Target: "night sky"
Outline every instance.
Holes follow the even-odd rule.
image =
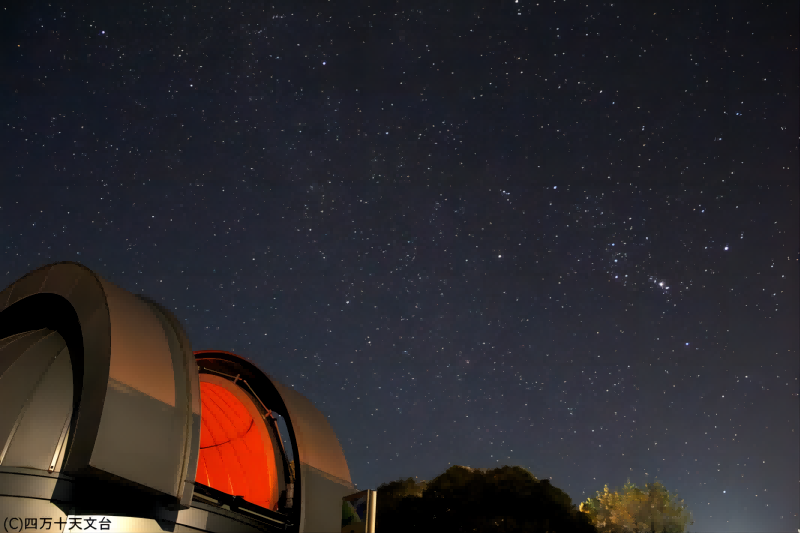
[[[152,297],[175,312],[196,349],[229,350],[250,358],[279,380],[303,393],[328,416],[345,452],[354,483],[362,490],[402,477],[434,478],[452,464],[480,467],[520,465],[566,491],[576,504],[604,488],[661,480],[687,502],[698,532],[793,532],[800,527],[800,457],[798,226],[798,2],[580,2],[570,1],[402,2],[205,2],[179,4],[16,2],[0,14],[0,288],[47,263],[76,260],[123,288]]]

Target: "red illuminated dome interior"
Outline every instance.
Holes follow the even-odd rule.
[[[219,385],[202,381],[200,385],[202,408],[199,458],[196,481],[228,494],[241,496],[248,501],[265,508],[274,509],[277,478],[275,458],[271,440],[265,437],[266,425],[260,420],[255,420],[246,406],[230,391]]]

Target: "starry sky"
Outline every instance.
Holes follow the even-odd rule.
[[[687,502],[698,532],[793,532],[800,527],[798,279],[798,2],[616,2],[574,1],[298,2],[66,3],[33,1],[4,6],[0,23],[0,283],[4,287],[35,268],[57,261],[78,261],[124,289],[149,295],[175,311],[195,349],[227,349],[250,358],[277,379],[307,395],[330,419],[360,490],[406,476],[431,479],[453,464],[481,467],[520,465],[566,491],[576,504],[604,487],[661,480]]]

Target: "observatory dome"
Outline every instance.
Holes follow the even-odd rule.
[[[112,516],[110,531],[140,531],[177,524],[203,531],[340,531],[342,498],[355,492],[341,447],[325,416],[306,397],[278,382],[245,357],[225,351],[194,351],[177,317],[156,302],[124,290],[77,263],[57,263],[32,271],[0,293],[0,448],[0,509],[28,510],[34,516]]]

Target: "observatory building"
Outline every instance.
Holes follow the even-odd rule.
[[[113,285],[79,263],[51,264],[31,272],[0,292],[0,517],[5,531],[50,530],[213,532],[278,531],[312,533],[341,532],[343,499],[356,493],[340,443],[324,415],[304,396],[280,383],[242,356],[222,351],[194,351],[175,315],[157,303]]]

